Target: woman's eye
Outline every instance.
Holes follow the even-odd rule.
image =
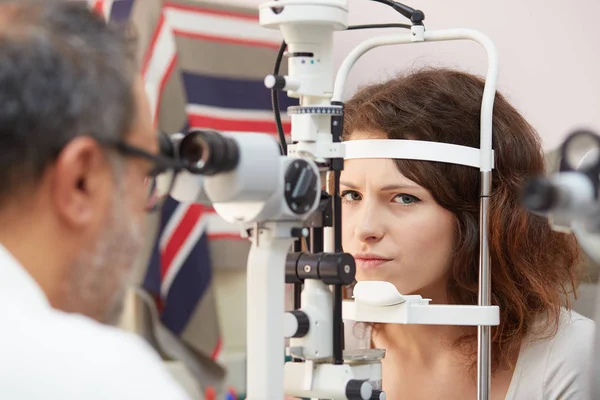
[[[359,193],[355,191],[343,191],[345,192],[341,193],[342,200],[346,202],[350,202],[359,201],[361,198]]]
[[[403,205],[408,205],[416,203],[420,201],[421,200],[412,195],[404,194],[400,194],[395,197],[395,200],[399,203]]]

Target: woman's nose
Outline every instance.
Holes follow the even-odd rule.
[[[382,215],[377,204],[364,200],[360,206],[360,211],[354,217],[358,219],[355,226],[355,234],[359,240],[366,243],[379,241],[384,235],[384,226],[381,220]]]

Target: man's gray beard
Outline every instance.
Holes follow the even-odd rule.
[[[119,189],[115,191],[112,201],[110,212],[105,225],[92,249],[83,251],[73,267],[73,273],[70,288],[70,302],[75,311],[107,324],[117,324],[123,311],[127,285],[132,268],[143,244],[143,236],[141,224],[135,222],[128,211],[127,196],[122,187],[124,185],[118,185]]]

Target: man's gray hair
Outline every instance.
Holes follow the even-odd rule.
[[[77,136],[86,135],[103,140],[123,139],[130,131],[135,115],[134,81],[137,70],[135,40],[131,27],[108,24],[101,17],[90,10],[85,2],[77,1],[1,0],[0,5],[0,201],[22,186],[35,183],[67,143]]]

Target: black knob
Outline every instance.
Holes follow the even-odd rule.
[[[288,168],[285,175],[285,198],[288,205],[293,212],[297,214],[302,214],[308,212],[316,200],[317,194],[317,188],[319,180],[317,174],[306,160],[298,159],[293,162]]]
[[[276,14],[280,14],[282,11],[283,13],[284,7],[271,7],[271,10]],[[273,0],[276,1],[280,1],[278,0]]]
[[[356,265],[354,258],[349,253],[327,253],[322,256],[319,267],[319,274],[323,282],[327,284],[337,284],[348,285],[355,281]]]
[[[286,80],[284,76],[278,75],[268,75],[265,79],[264,81],[265,85],[268,89],[274,89],[281,90],[285,88],[286,84]]]
[[[419,10],[415,10],[410,18],[414,25],[422,25],[422,22],[425,18],[423,11]]]
[[[309,332],[310,322],[308,316],[305,312],[298,310],[293,310],[288,313],[293,314],[297,321],[297,328],[296,332],[292,337],[296,338],[300,338],[305,336]]]
[[[362,380],[350,380],[347,384],[345,393],[348,400],[370,400],[372,395],[373,390],[371,385],[369,382]]]
[[[300,278],[297,273],[298,263],[299,258],[301,257],[302,253],[290,253],[287,255],[285,268],[286,274],[285,283],[290,284],[299,284],[303,283],[303,279]]]
[[[373,390],[370,400],[386,400],[386,393],[380,390]]]

